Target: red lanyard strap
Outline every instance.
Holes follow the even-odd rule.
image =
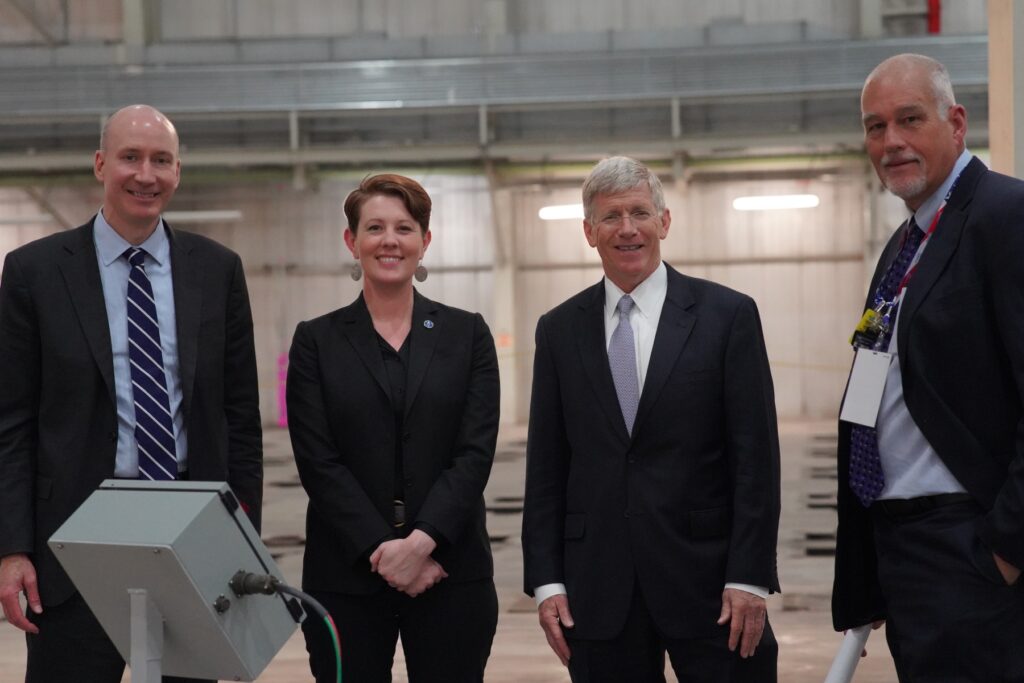
[[[905,289],[918,266],[923,249],[929,239],[935,231],[940,218],[946,205],[944,200],[935,215],[918,248],[909,268],[901,280],[897,289],[897,295]]]

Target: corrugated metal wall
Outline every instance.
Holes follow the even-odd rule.
[[[817,35],[841,38],[855,37],[859,31],[859,3],[851,0],[725,0],[681,3],[677,0],[417,0],[290,0],[153,0],[148,4],[156,39],[171,41],[206,39],[237,39],[325,36],[358,36],[396,38],[473,34],[552,34],[692,28],[697,32],[708,30],[726,35],[731,25],[803,22]],[[117,41],[121,35],[122,0],[78,0],[68,3],[65,19],[62,0],[38,0],[28,5],[35,19],[57,42],[90,42]],[[943,7],[943,31],[948,34],[986,32],[985,0],[960,0]],[[0,2],[0,43],[43,43],[48,41],[19,12]]]
[[[682,192],[668,183],[665,196],[674,220],[662,248],[663,258],[690,275],[710,279],[752,295],[759,305],[774,376],[779,410],[781,416],[834,416],[845,381],[850,356],[846,339],[860,312],[867,274],[864,263],[866,182],[859,168],[826,180],[694,181]],[[542,205],[579,202],[577,189],[522,188],[499,190],[498,206],[509,208],[500,221],[511,229],[514,318],[511,323],[496,316],[495,251],[491,201],[484,176],[477,175],[418,174],[434,200],[433,239],[425,263],[433,273],[419,288],[428,297],[483,314],[501,340],[505,391],[515,399],[505,410],[506,421],[527,419],[534,332],[539,315],[602,277],[597,253],[587,245],[579,221],[541,221],[536,214]],[[309,190],[294,190],[290,182],[189,182],[186,163],[183,185],[170,208],[177,210],[240,209],[244,218],[238,222],[181,227],[203,233],[239,252],[246,267],[256,329],[263,414],[269,422],[277,417],[277,362],[287,350],[295,324],[351,302],[360,289],[347,275],[352,259],[342,240],[344,198],[357,182],[356,178],[325,179]],[[809,211],[737,212],[730,205],[737,195],[797,192],[818,193],[822,205]],[[85,221],[103,199],[98,185],[50,189],[46,198],[68,220]],[[0,254],[57,228],[53,225],[0,226]],[[1,217],[39,215],[41,210],[21,191],[3,188],[0,192]],[[899,202],[883,201],[885,233],[902,221]]]
[[[665,258],[685,272],[722,283],[753,295],[759,304],[775,379],[780,416],[832,416],[836,411],[851,356],[845,340],[860,311],[872,251],[902,219],[903,206],[891,197],[873,198],[866,165],[853,161],[831,177],[809,174],[746,180],[757,175],[698,177],[686,187],[666,187],[674,224],[662,250]],[[333,0],[155,0],[151,6],[162,39],[259,38],[324,35],[399,38],[498,33],[528,34],[554,45],[571,33],[672,28],[716,32],[718,44],[728,40],[730,26],[804,21],[838,37],[856,34],[857,2],[794,0],[726,0],[684,4],[674,0]],[[546,186],[540,173],[535,184],[490,191],[483,173],[418,173],[434,200],[434,239],[425,262],[434,272],[420,288],[427,296],[486,315],[499,341],[506,422],[527,419],[534,329],[539,315],[602,276],[597,253],[586,244],[579,221],[544,223],[536,215],[542,205],[578,202],[578,187]],[[300,191],[290,179],[259,180],[256,174],[243,172],[190,178],[186,153],[184,183],[171,209],[241,209],[243,221],[201,227],[201,231],[240,252],[246,266],[255,316],[263,414],[269,423],[277,416],[278,359],[287,350],[295,324],[352,301],[360,286],[347,277],[351,258],[342,241],[342,201],[358,180],[357,175],[318,177]],[[41,0],[34,5],[35,26],[10,6],[0,2],[0,43],[20,43],[85,42],[117,41],[121,34],[121,0],[76,0],[63,15],[61,0]],[[20,189],[0,187],[0,254],[56,229],[57,223],[9,224],[13,216],[37,216],[49,206],[72,225],[87,219],[101,203],[100,187],[85,179],[57,187],[27,179],[37,198]],[[814,210],[743,214],[730,208],[733,197],[745,194],[791,193],[801,191],[819,194],[822,205]],[[984,0],[970,0],[947,10],[945,32],[985,31]],[[869,234],[867,207],[873,205],[877,216],[875,234]],[[587,126],[567,115],[568,126],[586,136]],[[495,217],[504,238],[496,244]]]

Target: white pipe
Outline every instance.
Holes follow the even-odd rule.
[[[871,623],[847,631],[825,679],[823,683],[851,683],[854,673],[871,631]]]

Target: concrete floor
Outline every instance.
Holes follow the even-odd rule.
[[[831,629],[828,607],[832,573],[831,551],[834,531],[835,443],[833,422],[789,422],[781,424],[783,506],[779,548],[779,570],[784,593],[769,598],[769,616],[780,645],[779,680],[784,683],[822,683],[841,637]],[[570,679],[548,647],[537,623],[532,601],[521,593],[522,562],[519,538],[525,459],[525,428],[514,427],[503,430],[487,494],[489,530],[492,536],[500,609],[499,624],[486,675],[487,683],[561,683]],[[306,497],[298,483],[286,430],[269,429],[265,434],[266,479],[263,536],[289,581],[298,586],[301,572],[301,548]],[[291,683],[311,681],[301,634],[296,633],[259,677],[258,683]],[[0,623],[0,683],[24,680],[24,642],[22,632]],[[858,683],[883,683],[897,680],[881,631],[873,634],[868,645],[870,656],[862,660],[854,680]],[[394,680],[399,683],[407,682],[400,650],[394,668]],[[677,680],[667,671],[669,683]]]

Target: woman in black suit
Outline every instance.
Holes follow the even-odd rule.
[[[492,465],[498,424],[499,382],[493,338],[481,316],[430,301],[414,290],[412,279],[426,277],[421,260],[430,242],[430,198],[416,180],[386,173],[365,178],[343,206],[349,224],[343,236],[356,261],[353,277],[363,279],[363,293],[350,305],[297,326],[290,352],[287,393],[290,434],[300,477],[309,498],[302,584],[333,615],[341,637],[345,683],[390,681],[396,639],[400,633],[411,683],[481,681],[497,623],[497,603],[482,493]],[[334,648],[321,624],[308,622],[303,627],[316,681],[334,681]]]

